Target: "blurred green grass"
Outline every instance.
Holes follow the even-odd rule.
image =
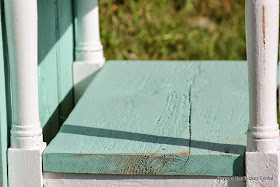
[[[116,59],[120,60],[124,59],[159,60],[242,60],[246,59],[244,1],[230,0],[133,0],[103,0],[99,2],[101,37],[105,55],[107,59]]]

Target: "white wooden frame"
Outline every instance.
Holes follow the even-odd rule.
[[[198,176],[143,176],[115,175],[100,175],[82,174],[60,173],[56,173],[44,172],[44,183],[45,187],[60,187],[64,186],[71,187],[110,187],[114,186],[129,187],[133,186],[134,187],[189,187],[224,187],[228,186],[235,187],[240,187],[245,186],[245,182],[244,177],[220,177]]]
[[[8,151],[9,186],[43,186],[42,167],[42,159],[41,154],[45,147],[45,144],[42,139],[42,130],[39,119],[38,98],[38,86],[37,69],[38,45],[37,0],[5,0],[5,12],[9,58],[11,70],[12,108],[13,120],[12,118],[11,141],[11,146]],[[267,1],[261,0],[246,0],[246,29],[247,49],[249,77],[250,111],[250,119],[248,135],[248,144],[246,154],[246,177],[266,176],[271,175],[274,180],[247,180],[247,186],[280,186],[279,177],[279,132],[276,114],[276,77],[278,42],[279,10],[279,0],[273,0]],[[74,71],[75,99],[77,101],[88,84],[90,76],[99,68],[104,64],[105,60],[99,34],[98,5],[98,0],[75,0],[75,10],[77,19],[76,22],[76,46],[75,50],[76,60],[73,66]],[[53,174],[46,174],[46,180],[53,181]]]
[[[43,138],[41,125],[39,119],[38,90],[38,75],[37,71],[38,61],[38,31],[37,0],[5,0],[5,12],[7,35],[9,59],[10,64],[12,109],[12,126],[10,139],[11,141],[11,146],[8,150],[8,182],[10,187],[25,186],[34,186],[38,187],[43,185],[42,168],[42,153],[45,147],[45,143],[43,143]]]

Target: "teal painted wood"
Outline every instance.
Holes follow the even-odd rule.
[[[5,87],[6,89],[5,77],[6,73],[4,65],[4,45],[2,37],[2,29],[3,29],[1,26],[0,33],[0,186],[5,187],[7,186],[7,158],[6,153],[8,146],[8,135],[7,137],[8,131],[8,121],[7,116],[6,91]],[[2,4],[1,2],[0,7],[0,25],[2,26]]]
[[[57,107],[59,102],[58,95],[58,84],[57,51],[56,44],[57,40],[56,19],[56,0],[39,0],[38,3],[38,60],[39,58],[38,65],[39,99],[40,121],[42,125],[44,132],[44,140],[49,141],[53,137],[54,137],[59,128],[59,120],[58,116],[59,116]]]
[[[109,61],[97,75],[89,86],[85,93],[63,125],[59,133],[49,145],[43,154],[43,170],[51,172],[109,174],[177,175],[237,176],[244,176],[244,154],[246,143],[246,133],[248,122],[248,106],[247,63],[242,61],[222,62],[153,61]]]
[[[60,127],[60,122],[67,117],[73,107],[73,98],[72,89],[73,85],[72,80],[73,46],[73,32],[72,9],[72,5],[71,0],[40,0],[38,3],[38,26],[39,32],[38,36],[39,42],[38,50],[39,60],[38,64],[39,88],[40,121],[44,130],[44,140],[48,143],[56,134]]]
[[[60,126],[64,122],[72,110],[74,106],[73,99],[73,90],[72,92],[73,84],[73,70],[72,66],[74,61],[74,38],[73,33],[74,35],[72,8],[72,0],[57,0],[57,8],[58,40],[57,44],[58,56],[58,67],[59,75],[58,73],[59,93],[59,118]]]

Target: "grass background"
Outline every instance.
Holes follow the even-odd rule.
[[[245,1],[229,0],[101,0],[99,3],[101,35],[101,39],[104,47],[104,52],[107,59],[140,59],[145,60],[149,59],[154,60],[242,60],[246,59],[245,31]]]

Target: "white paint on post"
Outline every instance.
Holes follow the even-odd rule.
[[[75,61],[73,65],[74,87],[74,91],[75,103],[77,102],[83,93],[90,82],[93,74],[95,72],[104,65],[105,61],[103,51],[103,47],[100,40],[99,21],[99,17],[98,0],[75,0],[75,15],[76,19],[75,24]]]
[[[11,82],[12,106],[12,115],[11,146],[13,148],[31,149],[41,147],[42,143],[42,129],[40,125],[39,118],[38,93],[37,52],[37,0],[31,0],[21,1],[15,0],[5,0],[5,12],[7,31],[10,68]]]
[[[7,34],[9,58],[10,67],[11,83],[12,113],[11,146],[8,151],[9,187],[22,186],[42,186],[42,160],[41,155],[45,145],[43,142],[42,130],[39,119],[38,92],[38,75],[37,71],[38,59],[38,38],[37,40],[38,32],[37,0],[27,0],[23,1],[17,0],[5,0],[5,13]]]
[[[100,40],[99,23],[99,17],[98,0],[75,0],[75,5],[76,27],[76,38],[75,55],[76,61],[87,61],[93,63],[98,63],[102,65],[105,61],[103,54],[103,48]]]
[[[247,177],[258,177],[262,176],[273,177],[273,180],[247,180],[247,186],[279,186],[279,131],[277,122],[276,97],[277,63],[278,46],[279,12],[279,0],[272,0],[268,1],[260,0],[246,0],[246,31],[247,51],[249,78],[250,112],[250,117],[248,137],[246,156],[246,173]]]
[[[249,126],[250,130],[248,138],[248,151],[269,152],[274,152],[278,150],[279,131],[277,122],[276,107],[276,86],[277,64],[278,43],[279,5],[279,1],[277,0],[266,1],[260,0],[246,0],[246,23],[247,53],[249,66],[250,108],[250,121]]]

